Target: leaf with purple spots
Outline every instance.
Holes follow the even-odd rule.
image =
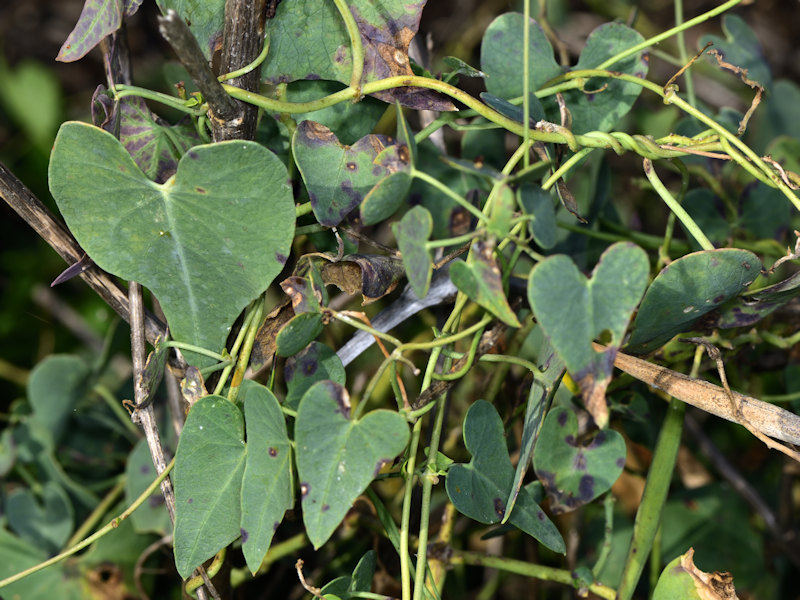
[[[621,344],[632,315],[642,296],[649,278],[649,264],[646,252],[631,243],[616,243],[603,252],[589,279],[581,273],[571,258],[565,255],[554,255],[537,264],[532,271],[528,283],[528,298],[535,317],[581,390],[584,401],[598,426],[605,427],[608,421],[608,410],[605,398],[605,391],[611,379],[614,359]],[[608,346],[599,353],[593,349],[592,341],[601,337]]]
[[[493,405],[480,399],[469,408],[463,426],[464,443],[472,458],[468,464],[457,464],[450,467],[446,477],[446,491],[452,503],[463,514],[481,523],[490,524],[500,523],[506,511],[506,503],[514,485],[514,471],[504,439],[503,423]],[[530,535],[555,552],[565,553],[565,544],[557,528],[537,504],[527,488],[521,488],[508,522]]]
[[[387,410],[375,410],[358,420],[351,419],[349,396],[345,388],[332,381],[321,381],[310,387],[301,400],[295,424],[295,438],[298,473],[302,498],[303,517],[307,534],[316,550],[329,539],[357,498],[377,475],[383,466],[392,462],[406,447],[409,437],[408,423],[400,414]]]
[[[241,488],[246,456],[243,418],[239,409],[224,397],[211,395],[196,402],[188,414],[178,445],[172,477],[175,490],[175,513],[174,552],[177,571],[184,579],[190,576],[193,570],[241,535]]]
[[[656,350],[676,335],[703,326],[702,318],[743,292],[759,275],[762,264],[757,256],[746,250],[728,248],[691,253],[674,261],[659,273],[647,290],[636,318],[632,325],[632,334],[625,351],[643,354]]]
[[[326,380],[331,380],[340,385],[345,385],[346,373],[341,361],[333,350],[324,344],[317,342],[311,342],[306,348],[287,359],[284,368],[284,377],[288,390],[283,404],[296,410],[302,397],[311,386],[319,381]]]
[[[123,16],[131,16],[137,11],[142,0],[86,0],[77,23],[58,53],[56,60],[64,62],[70,62],[78,60],[84,56],[102,40],[119,29],[122,23]]]
[[[144,100],[140,98],[125,98],[120,103],[120,125],[119,138],[134,160],[147,177],[159,183],[163,183],[176,172],[179,160],[191,147],[203,143],[195,129],[187,119],[171,126],[151,112]]]
[[[292,140],[292,148],[296,163],[307,188],[314,213],[319,223],[328,226],[336,226],[352,211],[358,207],[373,187],[385,177],[398,171],[401,157],[396,146],[385,136],[371,134],[362,138],[351,146],[342,145],[330,129],[313,121],[304,121],[298,125]],[[387,149],[390,154],[383,154],[383,160],[378,162],[378,157]]]
[[[286,169],[277,157],[261,145],[243,140],[196,146],[180,159],[175,176],[158,185],[145,176],[119,141],[106,131],[83,123],[71,122],[63,124],[55,141],[49,169],[50,189],[72,233],[97,265],[122,279],[138,281],[151,290],[160,302],[175,340],[219,351],[223,346],[234,321],[247,304],[265,290],[283,267],[281,259],[289,254],[294,231],[295,209]],[[211,364],[212,359],[187,351],[184,355],[191,364],[201,367]]]
[[[800,272],[796,272],[786,279],[771,286],[745,293],[734,298],[721,306],[719,311],[714,311],[709,319],[704,319],[704,325],[715,328],[749,327],[767,316],[796,297],[800,295]]]
[[[269,549],[273,536],[286,511],[293,507],[292,463],[291,444],[288,436],[285,418],[278,401],[269,389],[257,383],[252,383],[246,386],[243,398],[247,438],[247,450],[241,490],[241,527],[242,549],[248,568],[255,574]]]
[[[558,514],[571,511],[590,502],[610,489],[621,473],[625,464],[626,450],[625,441],[619,433],[611,429],[598,430],[590,439],[579,439],[577,417],[572,410],[559,406],[552,409],[546,417],[534,450],[533,463],[537,476],[544,486],[550,499],[550,506],[553,513]]]
[[[278,4],[275,17],[267,21],[267,32],[270,37],[270,52],[261,69],[266,82],[275,84],[303,79],[318,80],[333,80],[349,85],[352,71],[351,43],[341,16],[333,3],[316,0],[294,0]],[[427,0],[399,2],[392,0],[351,0],[348,4],[361,37],[364,54],[364,65],[361,84],[394,76],[413,76],[408,54],[409,44],[417,32],[422,10]],[[398,101],[409,108],[440,111],[456,109],[450,101],[433,90],[403,87],[375,93],[375,97],[388,102]]]

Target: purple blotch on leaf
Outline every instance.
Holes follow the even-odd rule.
[[[301,370],[305,376],[309,376],[313,375],[316,371],[318,366],[318,360],[308,359],[300,361]]]
[[[246,543],[249,537],[249,533],[244,529],[240,527],[240,531],[242,543]]]
[[[558,414],[557,421],[560,426],[565,426],[567,422],[567,411],[563,411]]]
[[[208,191],[204,188],[200,186],[196,186],[195,189],[196,192],[202,194],[208,193],[206,192]]]
[[[626,460],[625,461],[625,457],[619,457],[616,461],[616,466],[620,468],[624,468]]]
[[[190,152],[187,152],[186,156],[191,159],[194,160],[198,159],[199,157],[197,153],[193,151],[188,151]]]
[[[575,456],[573,465],[575,470],[582,471],[587,471],[587,463],[585,454],[582,452],[578,452]]]
[[[270,447],[268,450],[269,456],[275,458],[273,457],[277,457],[278,453],[278,449],[274,447]]]
[[[140,473],[144,475],[146,475],[150,473],[151,471],[150,466],[146,465],[142,465],[141,467],[140,465]]]
[[[501,498],[493,498],[493,504],[495,512],[501,519],[505,513],[505,504]]]
[[[328,511],[330,508],[331,507],[327,504],[326,504],[322,506],[321,511],[324,512]]]
[[[579,495],[581,499],[589,500],[594,497],[594,488],[595,480],[593,476],[589,475],[585,475],[581,477],[579,485]]]
[[[281,265],[285,264],[287,260],[287,256],[282,253],[278,252],[275,253],[275,258]]]

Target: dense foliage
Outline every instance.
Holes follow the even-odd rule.
[[[102,55],[106,81],[84,99],[81,120],[65,120],[51,74],[38,62],[0,63],[2,108],[25,145],[11,170],[36,173],[31,190],[50,195],[70,235],[8,169],[2,169],[0,195],[71,265],[52,292],[40,284],[59,270],[48,248],[15,247],[1,255],[7,277],[0,323],[4,336],[22,336],[30,289],[50,322],[30,339],[4,343],[0,374],[7,383],[0,448],[2,511],[0,575],[5,597],[177,597],[186,592],[202,597],[451,598],[557,598],[573,593],[603,598],[776,598],[796,595],[800,550],[795,532],[800,386],[799,86],[774,77],[761,42],[735,0],[685,21],[681,2],[659,29],[646,14],[595,15],[579,44],[566,34],[578,13],[557,2],[486,8],[464,20],[422,0],[266,0],[259,10],[235,0],[158,0],[159,19],[148,29],[147,3],[89,1],[57,58],[66,63]],[[159,76],[131,77],[128,32],[160,29],[181,61],[158,56]],[[460,38],[447,33],[450,21],[469,24]],[[79,274],[110,306],[89,294]]]

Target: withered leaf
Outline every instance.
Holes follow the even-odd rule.
[[[340,261],[324,264],[321,269],[324,283],[335,285],[344,292],[352,295],[360,292],[363,297],[363,304],[369,304],[391,292],[405,275],[403,264],[400,258],[382,255],[363,255],[356,254],[345,257]]]

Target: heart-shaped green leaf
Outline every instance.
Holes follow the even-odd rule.
[[[455,261],[450,269],[450,278],[454,285],[472,300],[488,310],[504,322],[513,327],[520,327],[520,323],[509,305],[503,289],[501,274],[492,253],[490,245],[480,241],[474,244],[471,254],[472,262]]]
[[[242,481],[241,498],[241,527],[242,549],[248,568],[254,573],[258,570],[269,548],[274,534],[286,511],[293,506],[291,447],[287,432],[286,423],[278,401],[269,389],[259,384],[253,383],[247,386],[243,396],[247,434],[247,453]]]
[[[515,98],[523,95],[523,39],[524,15],[517,13],[505,13],[496,18],[485,31],[481,48],[481,69],[487,76],[485,80],[487,91],[493,95],[508,99]],[[552,47],[540,25],[531,19],[529,23],[529,52],[530,92],[535,91],[542,87],[546,82],[562,73],[562,68],[556,63]]]
[[[181,158],[175,177],[161,186],[147,179],[113,135],[83,123],[72,122],[62,125],[55,143],[49,170],[50,188],[68,225],[84,249],[101,268],[126,279],[137,281],[151,289],[161,303],[174,339],[212,349],[221,349],[233,322],[242,309],[271,283],[286,261],[294,231],[294,206],[285,168],[274,154],[254,142],[232,141],[195,147]],[[186,359],[204,366],[210,360],[188,352]]]
[[[5,514],[9,527],[24,539],[52,553],[57,552],[67,540],[73,528],[74,510],[69,498],[63,488],[53,481],[47,481],[42,488],[42,503],[38,501],[35,495],[28,488],[19,488],[10,492],[5,502]]]
[[[451,501],[460,512],[479,522],[487,524],[500,523],[506,511],[506,503],[514,484],[514,471],[504,439],[503,423],[494,406],[480,399],[469,408],[463,426],[464,443],[472,458],[468,464],[451,465],[446,478],[446,491]],[[557,528],[537,504],[526,488],[522,487],[508,521],[538,540],[552,550],[563,553],[565,549],[564,541]]]
[[[386,410],[375,410],[358,421],[350,419],[350,405],[347,391],[334,381],[321,381],[311,387],[302,398],[295,423],[295,435],[298,471],[302,496],[303,516],[307,534],[314,547],[318,548],[327,541],[357,498],[378,473],[382,466],[391,461],[405,449],[409,436],[408,424],[400,414]]]
[[[242,479],[246,455],[242,414],[234,404],[220,396],[208,396],[195,403],[189,413],[179,441],[172,478],[175,489],[175,514],[174,551],[177,571],[185,580],[197,566],[240,536]]]
[[[617,121],[628,112],[642,90],[641,86],[611,78],[588,79],[584,90],[565,90],[564,95],[565,102],[572,115],[572,130],[576,133],[583,133],[594,130],[607,131],[613,128]],[[574,70],[595,68],[613,56],[644,41],[641,34],[621,23],[607,23],[598,27],[590,34]],[[643,78],[648,74],[648,54],[644,50],[640,51],[609,66],[611,70]]]
[[[599,430],[589,442],[578,441],[578,422],[574,411],[564,407],[554,407],[545,418],[534,452],[533,463],[537,476],[542,482],[551,500],[550,507],[554,514],[571,511],[591,501],[608,490],[620,475],[625,465],[626,449],[624,440],[618,432],[610,429]]]
[[[431,278],[433,265],[426,244],[432,232],[433,220],[428,210],[421,206],[415,206],[404,215],[400,222],[392,224],[392,231],[397,241],[402,257],[403,263],[409,282],[418,298],[424,298],[427,293]]]
[[[33,411],[33,419],[50,432],[55,443],[59,443],[73,413],[75,404],[84,397],[89,382],[90,370],[88,366],[80,357],[72,355],[51,355],[37,365],[33,370],[27,385],[28,399]]]
[[[647,256],[642,249],[630,243],[616,243],[603,253],[589,280],[582,274],[571,259],[564,255],[556,255],[541,262],[532,270],[528,284],[528,298],[536,318],[580,388],[588,409],[600,427],[605,427],[608,417],[604,391],[610,381],[615,356],[633,312],[640,300],[648,281],[649,266]],[[611,333],[607,349],[599,354],[592,347],[592,342],[604,332]]]
[[[758,257],[749,251],[738,249],[720,249],[692,253],[675,260],[658,274],[648,289],[636,318],[633,323],[631,337],[626,349],[631,352],[644,354],[657,349],[677,334],[690,330],[699,319],[746,289],[759,275],[762,265]]]
[[[385,177],[396,171],[400,160],[396,146],[392,146],[387,136],[371,135],[362,138],[351,146],[344,146],[330,129],[313,121],[304,121],[298,125],[292,140],[292,148],[295,160],[306,186],[314,213],[319,223],[328,226],[335,226],[348,214],[362,203],[365,197],[375,185]],[[396,148],[381,157],[385,164],[377,162],[380,154],[392,147]]]

